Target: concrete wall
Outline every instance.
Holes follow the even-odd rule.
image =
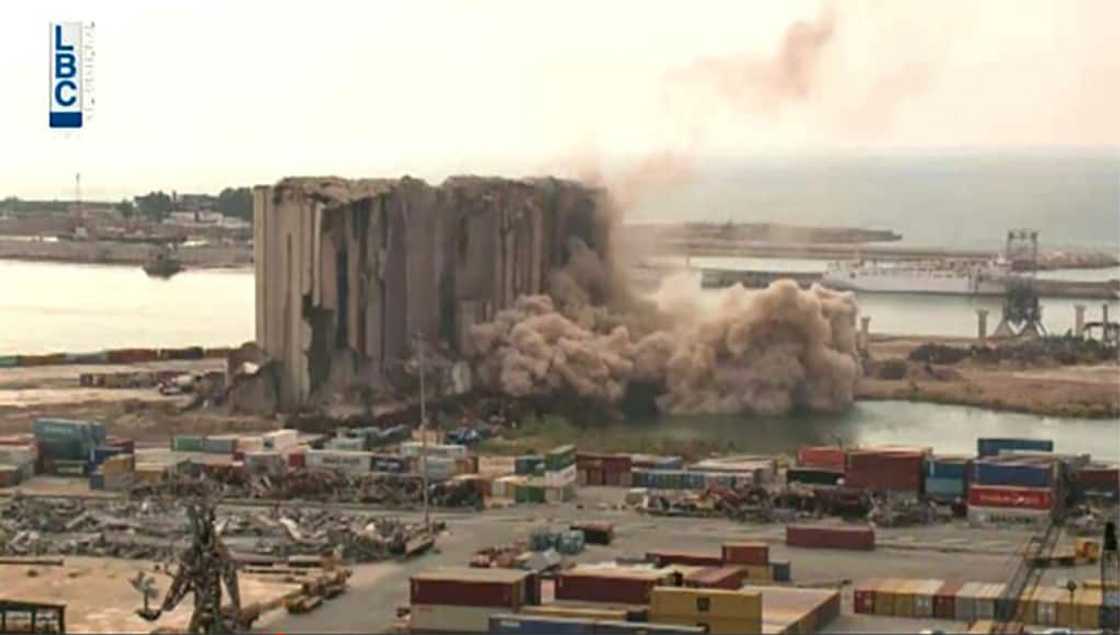
[[[334,178],[296,178],[254,188],[254,254],[256,265],[256,343],[283,367],[280,390],[281,408],[290,409],[323,392],[343,389],[346,383],[377,384],[407,354],[409,338],[416,334],[455,353],[465,350],[470,324],[488,320],[521,295],[546,292],[551,271],[566,262],[568,237],[578,236],[602,254],[608,240],[608,229],[596,209],[602,193],[575,183],[553,179],[523,181],[457,176],[436,187],[408,177],[397,180],[346,180]]]

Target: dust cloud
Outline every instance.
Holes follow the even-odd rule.
[[[780,414],[799,409],[829,412],[842,411],[851,405],[859,368],[855,355],[857,307],[851,295],[815,286],[805,291],[790,280],[777,281],[764,290],[749,291],[738,285],[721,292],[712,304],[701,293],[698,279],[683,274],[667,278],[651,300],[637,299],[589,249],[572,239],[578,256],[553,277],[550,295],[523,296],[509,309],[499,312],[492,322],[473,327],[476,379],[486,388],[515,397],[573,396],[608,406],[620,406],[631,385],[653,386],[657,411],[670,414]],[[604,304],[592,304],[588,284],[596,288]]]

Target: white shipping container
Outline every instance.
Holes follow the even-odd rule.
[[[15,466],[19,466],[36,461],[36,454],[34,450],[31,446],[0,446],[0,463]]]
[[[368,452],[332,450],[316,450],[310,449],[305,452],[305,465],[309,468],[330,469],[351,474],[363,474],[371,471],[372,453]]]
[[[489,619],[492,614],[509,612],[510,608],[439,605],[422,605],[412,604],[410,610],[411,628],[416,631],[471,632],[485,633],[489,631]]]
[[[429,443],[427,447],[427,455],[430,457],[435,456],[439,457],[464,458],[468,456],[468,451],[466,446],[460,445],[436,444]],[[423,447],[422,443],[418,441],[409,441],[401,443],[400,448],[400,452],[403,456],[410,457],[420,457]]]
[[[1052,515],[1049,510],[1043,510],[995,507],[987,507],[968,505],[968,522],[974,526],[993,526],[1014,525],[1036,527],[1045,526],[1051,521]]]
[[[569,501],[574,499],[574,484],[559,486],[545,486],[545,503],[560,503]]]
[[[426,472],[429,479],[440,480],[444,480],[449,479],[458,474],[458,464],[454,458],[435,456],[429,456],[424,459],[419,457],[415,462],[417,473],[422,474],[426,473],[423,467],[426,463]]]
[[[558,471],[546,471],[544,477],[544,481],[547,486],[564,486],[576,483],[577,473],[577,468],[575,464],[571,465]]]
[[[263,434],[262,439],[265,449],[282,450],[287,449],[298,445],[298,439],[299,435],[298,431],[291,429],[281,429]]]
[[[267,451],[245,452],[244,463],[247,469],[251,471],[262,471],[272,473],[276,473],[283,472],[286,468],[286,457],[278,451]]]
[[[523,483],[526,479],[524,477],[515,475],[509,475],[492,480],[491,496],[495,498],[514,498],[514,489],[519,483]]]

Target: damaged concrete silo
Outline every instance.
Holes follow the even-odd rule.
[[[577,237],[604,257],[610,228],[599,208],[602,192],[573,182],[551,179],[517,180],[468,177],[453,177],[437,187],[409,177],[399,179],[290,178],[254,190],[254,233],[256,277],[256,342],[280,367],[279,406],[291,410],[321,393],[354,385],[377,386],[405,356],[414,333],[455,353],[465,352],[471,325],[492,320],[498,311],[513,305],[518,296],[543,293],[548,285],[550,273],[567,262],[570,237]]]

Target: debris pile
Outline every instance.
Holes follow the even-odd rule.
[[[168,559],[188,545],[191,537],[189,519],[184,505],[153,498],[138,502],[108,502],[20,497],[14,497],[0,512],[0,554],[17,556],[52,555],[108,556],[131,559]],[[393,518],[372,518],[356,513],[303,508],[273,508],[268,510],[223,510],[217,515],[216,530],[231,551],[242,556],[279,558],[334,555],[353,562],[377,561],[406,554],[408,543],[425,532],[424,525],[407,523]]]
[[[214,486],[218,487],[223,497],[229,499],[259,499],[279,501],[297,500],[336,503],[373,504],[383,507],[406,509],[415,508],[423,503],[423,478],[414,474],[379,473],[349,474],[337,471],[314,469],[298,469],[282,474],[247,474],[242,471],[209,466],[207,475],[197,478],[179,474],[159,484],[140,483],[131,488],[130,495],[135,500],[161,493],[177,496],[190,495]],[[481,506],[483,502],[476,487],[466,480],[452,480],[429,483],[429,503],[434,506],[452,508]]]

